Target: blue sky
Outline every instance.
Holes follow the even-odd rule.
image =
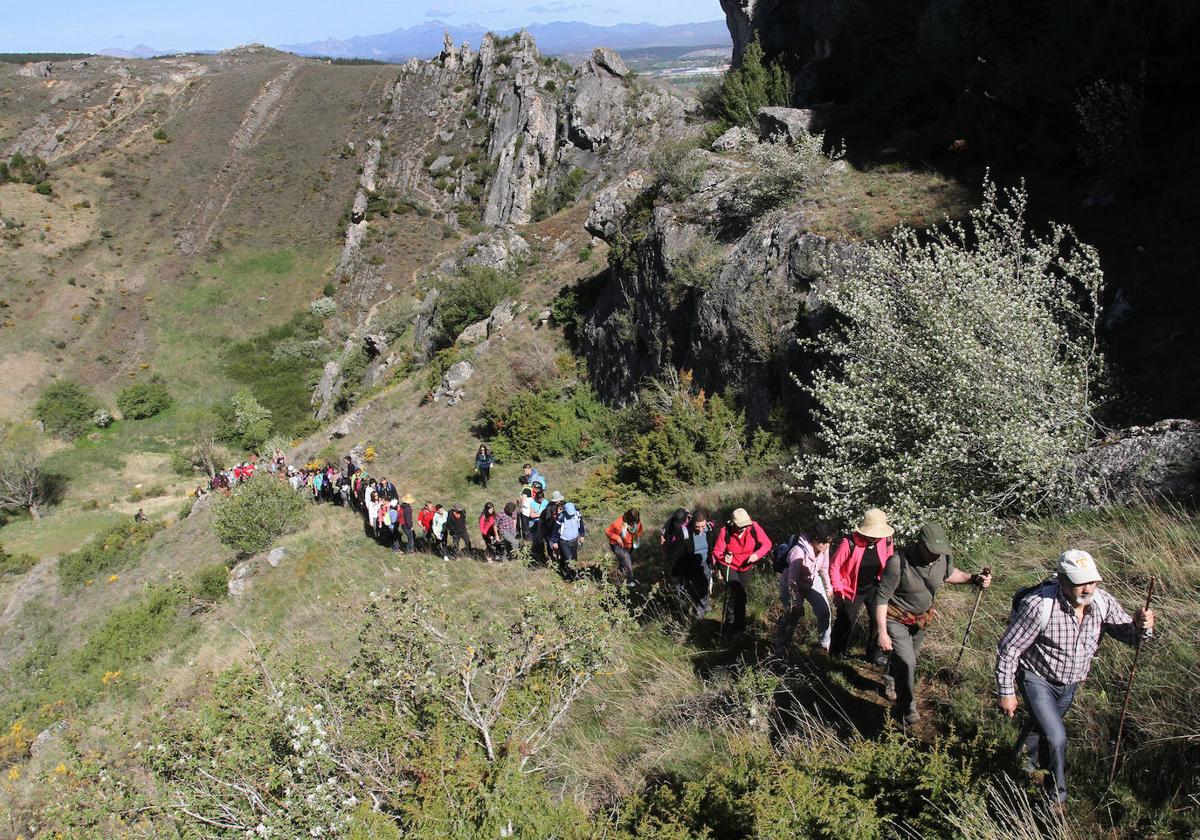
[[[341,0],[335,3],[312,0],[258,0],[249,3],[241,0],[43,0],[39,2],[3,3],[7,8],[0,12],[0,52],[25,51],[88,51],[111,47],[128,48],[141,42],[163,50],[219,49],[250,42],[293,43],[379,33],[436,19],[460,24],[473,23],[499,28],[559,20],[579,20],[604,26],[620,22],[682,23],[722,19],[719,0],[519,0],[506,3],[490,0]]]

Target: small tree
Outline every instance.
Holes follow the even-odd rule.
[[[765,64],[763,50],[757,38],[746,49],[741,66],[728,70],[712,98],[709,107],[714,117],[731,125],[757,126],[759,108],[766,106],[790,106],[794,92],[790,75],[778,61]]]
[[[293,491],[290,486],[276,477],[260,472],[246,482],[238,486],[228,498],[221,499],[215,507],[213,521],[214,530],[221,542],[233,548],[241,555],[250,555],[267,548],[275,539],[300,527],[306,518],[308,508],[302,496]]]
[[[145,419],[159,414],[171,405],[173,399],[164,384],[156,382],[144,382],[131,385],[119,392],[115,402],[126,420]]]
[[[222,463],[220,442],[221,436],[221,422],[211,410],[197,408],[190,411],[185,420],[185,434],[182,442],[185,449],[185,453],[191,464],[204,470],[210,477],[215,476],[218,466]]]
[[[101,405],[84,387],[73,381],[63,380],[48,385],[40,396],[34,408],[34,416],[43,422],[47,431],[64,439],[72,439],[82,434],[92,427],[95,414]]]
[[[27,510],[32,518],[39,519],[39,506],[45,500],[46,484],[42,469],[43,460],[40,436],[30,426],[14,426],[3,430],[0,439],[0,508]]]
[[[260,404],[249,390],[243,389],[235,394],[231,402],[233,413],[233,436],[247,451],[258,452],[271,433],[271,411]]]
[[[796,460],[792,471],[799,486],[814,493],[825,514],[849,522],[868,506],[884,506],[903,530],[913,530],[929,517],[957,526],[977,529],[992,517],[1071,507],[1076,500],[1073,457],[1089,443],[1093,425],[1094,387],[1102,362],[1095,339],[1103,278],[1096,250],[1076,240],[1069,228],[1054,224],[1046,237],[1034,237],[1025,230],[1026,195],[1022,186],[999,197],[993,184],[986,183],[983,206],[973,211],[968,225],[953,224],[923,237],[901,228],[887,241],[868,244],[828,266],[831,275],[814,290],[833,322],[811,345],[827,362],[811,382],[821,452]]]

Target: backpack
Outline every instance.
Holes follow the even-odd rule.
[[[1017,590],[1012,597],[1009,618],[1009,624],[1011,625],[1023,600],[1035,592],[1040,594],[1040,602],[1037,626],[1039,635],[1044,633],[1049,624],[1057,594],[1058,581],[1055,575],[1046,580]]]
[[[788,557],[793,548],[797,545],[801,537],[799,534],[791,534],[781,543],[777,544],[772,547],[772,570],[776,573],[783,573],[788,568]]]

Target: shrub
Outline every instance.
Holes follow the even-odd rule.
[[[214,602],[223,599],[228,593],[228,569],[224,563],[218,563],[207,566],[195,575],[191,584],[190,591],[194,597],[201,600]]]
[[[759,109],[765,106],[791,106],[793,89],[790,76],[780,63],[773,62],[768,66],[763,64],[764,54],[761,46],[756,38],[745,50],[741,67],[728,70],[718,87],[713,88],[704,104],[710,116],[729,125],[741,125],[757,129]]]
[[[376,331],[386,336],[390,343],[404,335],[413,322],[414,310],[413,300],[406,295],[397,295],[380,304],[377,310],[373,324]]]
[[[441,282],[437,304],[434,334],[434,349],[440,349],[451,346],[463,329],[489,315],[492,309],[504,299],[516,295],[519,286],[512,277],[493,268],[477,265],[464,266],[462,275]]]
[[[792,469],[798,483],[814,492],[827,515],[847,522],[871,505],[884,506],[904,531],[933,516],[953,526],[980,526],[990,517],[1073,507],[1076,500],[1074,457],[1091,439],[1094,384],[1102,366],[1095,336],[1103,278],[1096,250],[1078,241],[1069,229],[1055,224],[1045,237],[1034,237],[1025,230],[1026,195],[1023,188],[1005,192],[1003,204],[988,182],[982,206],[971,213],[970,223],[927,233],[927,242],[908,230],[898,230],[890,240],[863,246],[857,258],[831,263],[832,279],[816,291],[835,323],[811,344],[828,362],[808,387],[815,401],[821,453],[799,459]]]
[[[163,527],[162,523],[151,521],[138,523],[131,520],[113,526],[95,536],[91,541],[75,551],[60,557],[58,563],[59,577],[64,587],[79,587],[89,580],[94,580],[118,570],[134,565],[141,557],[149,540]]]
[[[322,319],[327,319],[336,313],[338,308],[336,301],[330,297],[327,296],[316,299],[310,303],[310,312],[315,316]]]
[[[699,180],[706,167],[705,159],[697,153],[700,143],[699,138],[664,138],[654,147],[649,156],[649,165],[661,189],[673,200],[679,200],[690,196],[697,188]]]
[[[720,206],[722,214],[743,225],[771,210],[791,203],[824,183],[834,171],[834,165],[841,156],[840,150],[826,154],[823,148],[824,136],[805,133],[794,145],[783,142],[762,143],[753,147],[749,153],[751,170],[737,179],[730,194],[722,197]]]
[[[28,554],[10,554],[0,544],[0,576],[9,575],[18,575],[23,574],[37,564],[38,559]]]
[[[618,478],[647,492],[655,493],[685,485],[704,485],[741,475],[749,464],[745,418],[718,395],[709,396],[702,390],[695,390],[690,371],[652,381],[637,403],[627,411],[622,423],[628,446],[618,465]]]
[[[92,418],[99,406],[97,400],[82,386],[70,380],[61,380],[50,385],[43,391],[34,407],[34,416],[43,422],[47,431],[65,439],[72,439],[86,432],[92,425]]]
[[[534,221],[540,221],[575,203],[578,199],[580,191],[588,177],[587,171],[578,167],[574,167],[552,187],[548,185],[540,189],[535,193],[531,207],[531,211]]]
[[[172,398],[165,385],[157,382],[145,382],[131,385],[119,392],[115,402],[126,420],[145,419],[159,414],[172,404]]]
[[[255,452],[259,451],[271,433],[271,411],[263,407],[248,390],[243,389],[237,392],[231,400],[232,420],[231,435],[246,451]]]
[[[164,128],[159,127],[154,131],[152,136],[154,140],[161,142],[165,142],[169,139],[167,133]]]
[[[518,460],[538,460],[554,457],[583,458],[604,450],[608,427],[613,413],[601,404],[590,386],[580,383],[570,383],[564,387],[556,383],[514,393],[510,389],[496,388],[486,397],[480,416],[486,425],[495,456],[501,461]]]
[[[308,508],[302,496],[294,492],[287,483],[265,473],[258,473],[248,481],[236,487],[229,497],[220,499],[215,507],[213,519],[214,530],[221,542],[243,555],[250,555],[267,548],[275,539],[300,527],[306,519]]]
[[[245,385],[256,401],[270,413],[270,425],[279,433],[289,437],[300,436],[312,428],[312,390],[319,378],[328,344],[323,335],[324,321],[306,309],[292,317],[288,322],[228,347],[225,353],[225,370],[233,380]],[[226,418],[231,428],[233,420],[231,415]],[[239,443],[238,437],[230,435],[230,439]]]
[[[44,196],[48,196],[52,194],[53,190],[52,185],[48,182],[44,181],[39,183],[34,187],[34,191],[39,194]]]

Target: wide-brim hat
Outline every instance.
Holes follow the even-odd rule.
[[[888,524],[886,513],[880,509],[872,508],[865,512],[861,521],[855,530],[863,536],[874,539],[880,539],[891,537],[894,533],[894,528]]]
[[[564,495],[559,491],[554,491],[551,496],[551,501],[556,502],[560,502],[564,501]]]
[[[461,503],[457,503],[453,505],[452,510],[461,513],[465,513],[465,507]]]
[[[752,520],[747,511],[743,508],[738,508],[733,511],[730,520],[736,528],[745,528],[752,524]]]
[[[410,494],[405,494],[402,498],[403,502],[412,505],[415,501],[414,497]]]
[[[1087,551],[1076,549],[1069,549],[1061,554],[1058,561],[1058,571],[1069,579],[1072,584],[1078,585],[1101,581],[1102,577],[1094,559]]]

